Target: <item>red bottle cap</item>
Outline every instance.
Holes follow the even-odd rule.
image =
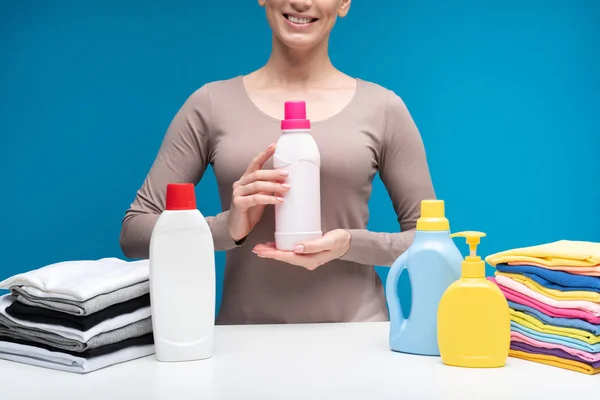
[[[177,183],[173,184],[168,184],[166,194],[166,210],[191,210],[196,209],[196,205],[194,188],[194,184],[190,183]]]

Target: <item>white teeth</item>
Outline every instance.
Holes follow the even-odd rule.
[[[288,15],[287,18],[289,20],[294,23],[301,24],[305,24],[311,22],[312,19],[308,18],[300,18]]]

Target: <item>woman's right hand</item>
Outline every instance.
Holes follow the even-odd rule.
[[[231,205],[228,216],[228,227],[231,238],[236,242],[246,237],[260,220],[267,205],[272,204],[279,204],[283,202],[282,194],[289,190],[289,185],[283,182],[288,175],[286,171],[272,170],[262,170],[263,165],[274,153],[276,145],[272,144],[266,149],[254,158],[241,178],[233,184],[233,191]]]

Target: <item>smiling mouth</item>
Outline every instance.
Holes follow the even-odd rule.
[[[304,25],[312,23],[317,21],[318,19],[319,18],[302,17],[298,17],[287,14],[283,14],[284,17],[289,21],[294,24],[300,25]]]

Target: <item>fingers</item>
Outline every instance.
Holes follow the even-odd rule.
[[[263,245],[257,245],[253,250],[254,253],[263,258],[268,258],[295,265],[302,266],[301,256],[288,251],[282,251],[278,250],[274,247],[267,246]]]
[[[249,174],[257,170],[261,169],[266,161],[274,154],[275,148],[275,144],[273,143],[268,146],[266,150],[257,155],[250,163],[244,175]]]
[[[316,240],[304,242],[299,244],[294,247],[294,252],[301,254],[310,254],[319,253],[325,251],[332,250],[334,246],[334,240],[329,236],[324,236],[321,238]]]
[[[238,186],[234,191],[233,196],[247,196],[256,194],[261,193],[270,193],[274,195],[282,194],[286,192],[290,189],[290,185],[270,182],[259,181],[255,181],[244,186]]]
[[[308,270],[314,270],[331,260],[331,251],[323,251],[312,254],[299,254],[292,251],[283,251],[277,250],[274,242],[268,242],[270,243],[259,244],[255,245],[252,251],[258,256],[262,258],[267,258],[302,267]]]
[[[233,186],[233,205],[241,209],[248,209],[256,205],[279,204],[283,202],[282,195],[290,189],[290,185],[283,182],[288,174],[286,171],[270,170],[257,170],[243,176]]]
[[[255,253],[259,253],[262,251],[271,251],[276,250],[276,246],[274,242],[270,242],[262,244],[258,244],[253,248],[253,252]]]
[[[252,207],[259,205],[269,205],[280,204],[283,202],[283,198],[278,196],[274,196],[260,193],[247,196],[234,196],[233,201],[234,206],[241,210],[246,210]]]
[[[259,181],[278,182],[283,182],[288,175],[288,171],[276,170],[258,170],[241,177],[238,182],[240,186],[247,185],[253,182]]]
[[[281,251],[277,250],[273,247],[265,245],[258,245],[254,247],[253,252],[262,258],[267,258],[302,267],[308,270],[314,270],[323,265],[330,260],[329,252],[323,252],[315,254],[298,254],[288,251]]]
[[[240,210],[245,210],[258,205],[268,205],[281,204],[284,200],[282,195],[290,189],[290,185],[283,183],[278,183],[262,181],[257,181],[244,185],[236,185],[233,191],[233,205]]]

